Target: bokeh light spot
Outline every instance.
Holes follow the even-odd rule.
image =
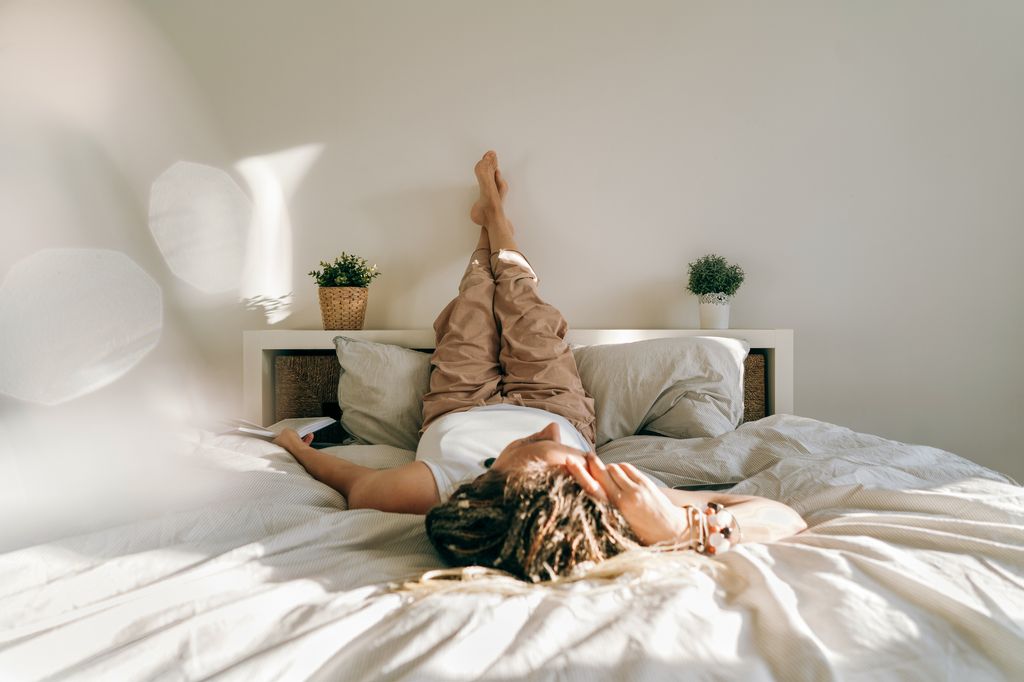
[[[151,186],[148,226],[168,266],[176,276],[205,293],[219,293],[238,289],[241,281],[245,251],[245,241],[252,215],[252,203],[230,175],[222,170],[194,162],[179,161],[159,176]]]
[[[132,260],[121,252],[97,249],[45,249],[17,262],[0,285],[0,392],[24,401],[54,406],[104,387],[130,371],[160,340],[163,315],[161,290],[154,280]]]

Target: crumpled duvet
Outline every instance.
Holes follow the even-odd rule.
[[[214,500],[132,523],[0,555],[0,679],[232,679],[459,680],[482,679],[782,679],[787,680],[1024,679],[1024,489],[996,472],[935,448],[903,444],[809,419],[777,414],[714,439],[632,439],[644,469],[668,482],[742,480],[731,492],[768,496],[793,506],[808,520],[808,531],[776,543],[744,543],[720,557],[606,580],[584,580],[559,589],[532,588],[515,593],[453,592],[413,597],[388,585],[442,565],[423,534],[423,517],[346,509],[342,496],[314,480],[285,452],[269,443],[232,436],[206,437],[193,455],[226,483]],[[395,465],[412,454],[373,446],[349,446],[337,452],[376,465]]]

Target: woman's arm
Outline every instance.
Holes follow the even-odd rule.
[[[731,495],[726,493],[667,490],[658,487],[630,464],[614,464],[606,466],[592,452],[587,458],[586,468],[574,462],[567,463],[567,469],[588,493],[612,504],[622,513],[642,543],[647,545],[673,541],[689,532],[689,518],[681,507],[688,505],[703,509],[710,501],[727,506],[739,525],[743,541],[765,542],[790,536],[806,528],[804,521],[793,509],[779,502],[752,496]]]
[[[309,440],[301,439],[294,430],[286,429],[273,442],[287,450],[315,479],[332,487],[345,495],[350,509],[367,508],[390,512],[424,514],[440,502],[439,496],[433,475],[428,467],[421,462],[412,462],[393,469],[377,469],[361,466],[315,449],[309,445]]]
[[[723,493],[686,491],[670,489],[657,489],[676,506],[690,505],[703,509],[710,502],[721,504],[727,507],[737,521],[742,533],[742,542],[767,542],[794,535],[806,529],[807,525],[797,512],[790,507],[780,502],[761,497],[723,494]]]

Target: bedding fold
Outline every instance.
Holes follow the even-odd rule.
[[[26,680],[51,678],[300,679],[678,679],[683,672],[690,677],[800,680],[955,679],[1020,679],[1024,674],[1024,491],[1004,475],[934,448],[903,444],[810,419],[777,415],[714,438],[673,439],[637,436],[601,448],[606,459],[632,455],[663,481],[736,482],[733,492],[771,497],[796,507],[810,524],[807,532],[774,543],[743,543],[717,559],[630,574],[611,581],[586,580],[559,588],[532,588],[520,594],[446,593],[415,597],[390,585],[442,565],[423,534],[423,517],[346,510],[343,496],[315,481],[276,445],[232,437],[207,438],[191,457],[225,483],[211,500],[149,519],[0,555],[0,678]],[[360,445],[353,457],[373,462],[373,448]],[[392,448],[380,457],[406,457]]]

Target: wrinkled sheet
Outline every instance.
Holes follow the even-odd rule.
[[[114,528],[0,554],[0,679],[235,679],[458,680],[481,679],[830,679],[1024,679],[1024,489],[996,472],[934,448],[902,444],[809,419],[780,414],[716,438],[659,443],[646,469],[671,473],[679,462],[705,461],[746,477],[733,491],[780,499],[803,513],[810,529],[794,537],[766,544],[747,543],[704,564],[606,581],[584,581],[564,590],[531,589],[522,594],[450,593],[416,598],[388,589],[388,584],[442,566],[423,534],[422,517],[346,509],[342,496],[310,478],[289,455],[270,443],[228,436],[206,438],[194,454],[223,485],[216,500]],[[380,466],[398,463],[411,455],[393,448],[351,446],[339,451]]]

